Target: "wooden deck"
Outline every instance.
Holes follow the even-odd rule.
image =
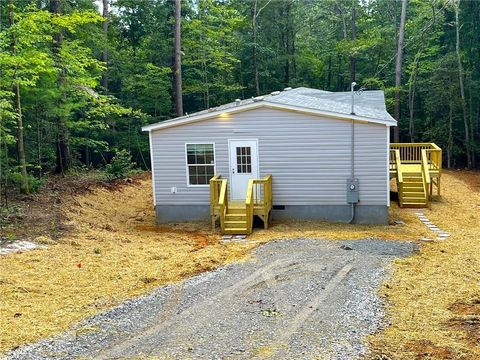
[[[390,179],[396,179],[399,198],[399,205],[402,207],[428,207],[430,199],[433,194],[433,188],[436,187],[437,191],[437,195],[440,195],[440,182],[442,170],[442,151],[435,143],[394,143],[390,145]]]

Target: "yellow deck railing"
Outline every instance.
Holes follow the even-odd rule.
[[[269,218],[270,212],[272,208],[272,175],[268,175],[263,178],[259,179],[254,179],[250,180],[252,183],[253,208],[254,214],[260,217],[264,222],[264,227],[268,229],[269,222]]]
[[[422,150],[427,150],[427,158],[430,170],[441,171],[442,165],[442,152],[441,148],[434,143],[390,143],[390,150],[399,150],[400,154],[400,159],[402,163],[407,164],[409,163],[414,164],[420,164],[422,161]],[[389,160],[392,160],[391,156]]]
[[[219,218],[220,212],[219,205],[220,189],[221,191],[222,180],[220,175],[216,175],[210,179],[209,183],[210,189],[210,213],[212,225],[212,229],[216,228],[215,227],[215,223],[217,218]]]
[[[222,179],[221,184],[218,205],[219,203],[219,208],[220,224],[222,232],[222,234],[225,229],[225,220],[228,208],[228,186],[227,181],[226,179]]]
[[[398,193],[401,194],[403,190],[403,177],[402,166],[400,158],[400,153],[399,149],[391,149],[390,152],[390,170],[395,172],[396,176],[397,188]],[[402,198],[403,197],[399,196],[399,205],[402,206]]]
[[[246,227],[249,234],[252,232],[253,223],[254,207],[254,180],[250,178],[248,185],[245,203],[246,207],[246,219],[247,223]]]
[[[422,180],[424,189],[425,189],[425,202],[428,206],[430,198],[430,191],[431,181],[430,177],[429,164],[427,155],[427,151],[428,150],[424,149],[420,152],[422,153],[421,158],[422,158],[421,163]]]
[[[432,187],[434,184],[437,188],[437,194],[440,195],[440,182],[442,170],[442,150],[434,143],[390,143],[390,170],[391,176],[398,177],[399,170],[398,168],[397,161],[399,158],[401,165],[406,165],[404,170],[409,169],[409,165],[412,166],[423,167],[428,170],[430,181],[429,195],[432,195]],[[426,159],[424,164],[423,154],[425,153]]]

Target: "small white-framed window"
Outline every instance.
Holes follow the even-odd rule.
[[[185,147],[186,154],[187,180],[188,186],[209,186],[209,181],[215,174],[215,148],[214,143],[187,143]]]

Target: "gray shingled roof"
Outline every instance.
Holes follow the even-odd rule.
[[[240,106],[250,104],[255,102],[260,103],[268,103],[293,106],[302,108],[341,114],[351,115],[351,92],[332,92],[303,87],[293,89],[286,90],[255,98],[241,100],[240,103],[233,102],[172,119],[164,121],[157,124],[166,124],[195,116],[203,115],[212,112],[223,111]],[[355,93],[355,102],[354,111],[357,116],[384,121],[392,125],[396,124],[395,119],[387,112],[385,103],[384,92],[380,90],[374,90],[372,91],[364,91],[359,94]]]
[[[275,96],[266,96],[264,101],[295,106],[344,114],[351,114],[351,92],[331,92],[301,87],[288,91],[284,91]],[[388,121],[396,121],[386,110],[385,100],[383,91],[379,90],[374,91],[364,91],[359,94],[354,94],[354,109],[355,115]]]

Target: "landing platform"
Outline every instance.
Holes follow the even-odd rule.
[[[402,161],[401,168],[403,173],[421,173],[421,164],[413,163],[403,163]],[[395,178],[396,178],[397,174],[395,167],[392,165],[390,165],[390,179]],[[435,178],[438,177],[439,173],[438,169],[429,169],[430,178],[431,177]]]

